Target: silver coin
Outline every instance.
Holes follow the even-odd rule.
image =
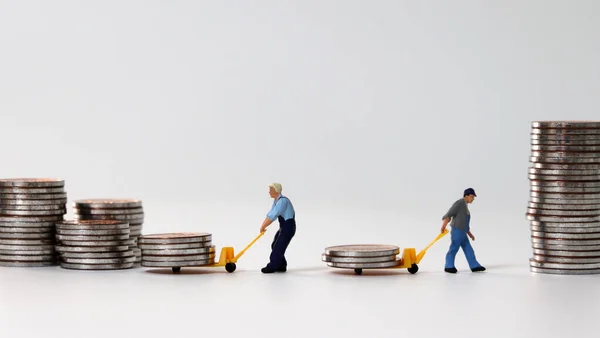
[[[212,236],[210,233],[198,232],[185,232],[183,233],[171,233],[151,234],[142,236],[138,239],[140,244],[180,244],[189,243],[204,242],[212,240]]]
[[[40,256],[55,255],[56,253],[57,252],[53,249],[49,249],[47,250],[0,250],[0,255],[14,255],[33,256]]]
[[[112,241],[125,240],[129,239],[129,234],[119,235],[91,235],[93,234],[87,235],[63,235],[57,233],[55,236],[56,240],[63,241]]]
[[[12,193],[0,192],[0,199],[7,201],[12,200],[48,200],[67,199],[67,192],[55,193],[46,193],[48,194],[40,193],[35,194],[29,193]]]
[[[49,255],[0,255],[0,261],[8,262],[12,261],[23,262],[33,261],[37,262],[44,261],[54,261],[56,257],[55,257],[54,253]]]
[[[537,238],[558,239],[571,239],[578,240],[582,239],[589,240],[600,240],[600,233],[558,233],[554,232],[536,231],[532,231],[530,235]]]
[[[207,254],[188,255],[184,255],[172,256],[168,255],[164,256],[154,256],[146,255],[142,254],[141,260],[148,262],[169,262],[192,261],[196,261],[214,259],[215,257],[215,253],[205,253]]]
[[[532,244],[558,245],[565,245],[588,246],[593,246],[600,245],[600,239],[555,239],[549,238],[533,237],[532,235],[531,240]]]
[[[564,176],[568,177],[575,176],[589,176],[600,175],[600,169],[544,169],[529,167],[528,170],[528,174],[544,176]]]
[[[600,216],[600,210],[570,210],[548,209],[541,209],[527,208],[526,213],[530,215],[546,216],[565,217],[585,217]]]
[[[93,247],[111,247],[120,246],[124,245],[129,246],[131,242],[128,240],[103,241],[88,241],[80,240],[76,241],[64,240],[57,240],[56,243],[61,246],[70,246]]]
[[[371,244],[358,244],[356,245],[343,245],[327,247],[325,250],[325,254],[330,256],[347,257],[364,257],[383,256],[396,255],[400,253],[400,248],[396,246],[391,245]]]
[[[585,175],[587,176],[579,175],[574,175],[570,176],[562,175],[546,175],[528,174],[528,179],[531,181],[539,181],[562,182],[592,182],[596,181],[596,182],[600,181],[600,175]]]
[[[202,254],[215,252],[215,245],[203,247],[202,248],[182,249],[172,249],[158,250],[144,249],[140,249],[142,254],[148,256],[157,255],[161,256],[180,255],[187,255]]]
[[[26,211],[34,211],[55,210],[66,211],[66,206],[63,204],[58,204],[36,205],[10,205],[2,204],[2,201],[0,201],[0,212],[5,210]]]
[[[56,245],[55,248],[56,251],[62,254],[65,253],[94,253],[115,252],[125,252],[130,250],[128,245],[103,246],[70,246]]]
[[[548,198],[530,197],[530,203],[549,205],[559,205],[563,206],[572,205],[592,205],[593,208],[596,205],[600,204],[600,199],[585,199],[563,198]]]
[[[581,146],[573,145],[531,145],[530,148],[532,151],[547,152],[600,152],[600,146],[593,146],[585,145]]]
[[[530,163],[530,168],[550,170],[600,170],[600,164],[573,163]]]
[[[581,139],[576,139],[574,140],[568,137],[567,138],[535,139],[530,139],[530,145],[543,145],[566,146],[600,146],[600,139],[595,138]]]
[[[560,204],[538,203],[528,202],[528,208],[537,209],[541,209],[564,210],[562,211],[569,210],[600,210],[600,204],[595,205],[593,204]]]
[[[137,208],[119,209],[115,208],[105,209],[92,208],[74,207],[73,209],[74,213],[81,215],[131,215],[144,214],[144,209],[141,207]]]
[[[559,135],[557,136],[566,135],[570,136],[572,135],[581,136],[585,135],[586,136],[595,136],[600,138],[600,129],[594,128],[546,128],[542,129],[538,128],[531,128],[530,133],[533,135],[539,135],[550,136]]]
[[[544,216],[538,215],[526,214],[526,219],[531,221],[546,222],[568,222],[578,223],[587,222],[596,222],[600,221],[600,216],[578,217],[554,216]]]
[[[559,263],[543,262],[532,259],[534,258],[529,258],[530,266],[541,268],[546,267],[544,268],[565,269],[600,269],[600,263]]]
[[[60,187],[64,187],[65,181],[61,179],[51,178],[11,178],[7,179],[0,179],[0,187],[23,187],[28,188],[39,187],[43,188]]]
[[[578,251],[556,250],[534,249],[533,250],[534,255],[549,256],[572,257],[600,257],[600,251]]]
[[[56,228],[56,234],[61,235],[70,236],[68,235],[75,236],[96,236],[119,235],[126,235],[128,239],[130,234],[130,230],[126,228],[122,229],[109,230],[101,229],[95,230],[97,229],[76,229],[78,230]]]
[[[0,207],[9,208],[8,206],[29,206],[33,207],[46,206],[57,206],[66,207],[67,198],[62,199],[5,199],[0,199]]]
[[[148,244],[138,243],[138,247],[142,250],[168,250],[191,249],[197,249],[207,247],[209,247],[213,245],[211,241],[204,242],[189,243],[177,244]]]
[[[554,227],[542,226],[538,226],[530,225],[530,231],[535,232],[558,233],[596,233],[596,232],[600,233],[600,227],[568,227],[558,226]]]
[[[398,265],[401,263],[398,261],[385,261],[387,262],[382,262],[360,263],[353,263],[331,262],[326,262],[327,266],[337,268],[361,269],[371,269],[386,268],[390,268]]]
[[[31,223],[36,222],[34,223],[42,222],[46,223],[47,222],[55,222],[63,220],[63,215],[53,216],[32,216],[28,217],[18,216],[0,216],[0,223]]]
[[[132,227],[137,226],[141,228],[142,227],[144,222],[143,221],[133,220],[128,222]]]
[[[535,163],[558,164],[600,164],[600,157],[595,157],[567,156],[530,156],[528,161],[532,163],[532,165]]]
[[[117,220],[124,221],[143,220],[144,218],[144,214],[124,215],[88,215],[74,214],[73,217],[76,220]]]
[[[30,239],[41,240],[51,240],[55,237],[53,233],[15,233],[17,232],[12,233],[0,232],[0,239],[21,239],[26,240]]]
[[[133,268],[134,264],[133,262],[124,263],[118,264],[80,264],[60,262],[60,266],[61,268],[77,270],[116,270],[129,269]]]
[[[567,228],[571,228],[571,227],[575,228],[598,227],[600,227],[600,221],[584,222],[566,222],[562,221],[554,222],[549,222],[531,221],[530,224],[532,226],[550,227]]]
[[[568,244],[556,244],[540,243],[532,242],[532,249],[540,249],[558,251],[600,251],[600,245],[590,245]]]
[[[31,245],[27,244],[0,244],[0,250],[9,250],[26,251],[47,250],[54,250],[55,246],[54,243],[50,243],[52,244],[35,244]]]
[[[5,216],[57,216],[61,216],[67,213],[66,209],[64,210],[14,210],[0,209],[0,215]]]
[[[322,262],[349,263],[368,263],[389,262],[396,261],[397,255],[384,256],[364,257],[344,257],[330,256],[322,253]]]
[[[127,222],[114,220],[68,220],[56,222],[56,228],[64,230],[110,230],[125,229],[129,229],[129,225]]]
[[[191,260],[189,261],[169,261],[165,262],[147,261],[142,256],[141,266],[148,267],[188,267],[201,266],[210,265],[214,264],[214,259]]]
[[[572,128],[600,128],[600,121],[571,120],[573,121],[531,121],[531,128],[542,128],[540,129],[547,128],[563,129]]]
[[[530,191],[530,198],[557,199],[562,199],[566,204],[569,200],[573,200],[579,202],[575,204],[583,204],[584,200],[600,200],[600,193],[584,193],[578,192],[574,193],[554,192],[546,192]]]
[[[25,246],[30,245],[50,245],[54,244],[54,240],[50,239],[0,239],[0,245],[21,245]]]
[[[600,273],[600,269],[559,269],[541,268],[530,266],[530,271],[534,273],[546,274],[565,275],[583,275],[598,274]]]
[[[530,185],[530,192],[547,193],[564,193],[568,194],[581,193],[579,194],[587,193],[600,194],[600,187],[574,187],[574,188],[555,186],[542,186]]]
[[[76,208],[82,207],[87,208],[97,208],[101,209],[116,208],[118,209],[123,208],[135,208],[142,207],[142,201],[135,199],[83,199],[74,201],[72,205]]]
[[[53,266],[57,264],[57,260],[50,260],[48,261],[21,261],[23,262],[15,261],[0,261],[0,266],[7,267],[44,267]]]
[[[8,187],[0,187],[0,194],[52,194],[63,193],[65,192],[64,187],[50,188],[42,188]]]
[[[129,256],[110,258],[73,258],[69,257],[61,256],[61,263],[76,264],[119,264],[132,263],[135,261],[135,257],[131,251],[129,251]]]
[[[591,188],[600,190],[600,181],[570,182],[572,181],[550,181],[534,180],[530,180],[530,184],[531,188],[546,187],[555,187],[576,189],[580,189],[582,190]]]
[[[6,227],[0,226],[0,238],[2,235],[2,233],[28,233],[32,234],[36,233],[41,234],[52,234],[56,233],[54,227]]]
[[[554,140],[569,141],[590,140],[597,141],[600,137],[600,133],[584,134],[562,133],[544,133],[537,132],[528,134],[531,140]]]
[[[546,158],[566,158],[568,159],[573,158],[577,159],[580,158],[591,158],[596,160],[600,160],[600,153],[596,152],[563,152],[557,151],[553,152],[547,151],[531,151],[530,154],[531,157]]]

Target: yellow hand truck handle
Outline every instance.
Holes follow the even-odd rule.
[[[252,246],[259,238],[263,236],[266,231],[266,230],[262,232],[251,242],[241,251],[235,256],[234,261],[236,261],[244,254],[246,250]]]
[[[440,239],[446,235],[446,234],[450,231],[446,229],[446,230],[438,235],[434,240],[418,254],[416,260],[418,264],[423,257],[428,249]]]

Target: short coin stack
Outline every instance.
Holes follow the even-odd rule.
[[[339,268],[354,269],[357,274],[362,273],[362,269],[388,268],[393,267],[399,264],[397,257],[400,251],[399,247],[391,245],[365,244],[359,244],[355,245],[346,245],[327,247],[322,255],[322,261],[326,262],[329,267]]]
[[[169,267],[176,271],[183,267],[200,266],[214,264],[215,260],[215,248],[212,244],[212,235],[208,233],[164,233],[162,234],[156,234],[142,235],[139,239],[139,246],[142,251],[142,261],[141,265],[145,267]]]
[[[56,238],[57,242],[56,249],[59,254],[61,267],[69,269],[88,270],[112,270],[133,268],[135,257],[130,247],[133,241],[129,237],[129,226],[127,222],[114,220],[74,220],[56,222]]]
[[[530,270],[537,273],[558,274],[600,274],[600,122],[572,121],[540,121],[532,123],[531,136],[531,165],[529,169],[530,195],[526,216],[530,223],[531,236],[533,255],[530,259]]]
[[[14,178],[12,179],[0,179],[0,266],[25,267],[36,267],[56,265],[56,254],[54,246],[55,222],[62,220],[66,211],[67,194],[64,188],[65,180],[42,178]]]
[[[141,262],[141,251],[138,246],[138,237],[142,234],[142,230],[144,219],[144,212],[141,200],[133,199],[87,199],[85,200],[78,200],[73,202],[74,218],[81,220],[117,220],[129,223],[129,235],[132,240],[131,248],[136,256],[135,263],[138,264]]]

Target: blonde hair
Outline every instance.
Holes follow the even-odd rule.
[[[268,186],[274,189],[277,193],[281,193],[282,189],[282,185],[279,183],[272,183]]]

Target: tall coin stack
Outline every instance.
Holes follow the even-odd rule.
[[[56,249],[60,257],[60,266],[67,269],[88,270],[107,270],[128,269],[133,267],[135,258],[134,254],[130,247],[134,241],[129,238],[130,231],[128,222],[113,220],[71,220],[56,222]]]
[[[74,219],[81,220],[116,220],[128,222],[129,226],[129,235],[132,242],[130,249],[135,253],[135,266],[140,266],[141,260],[141,251],[138,245],[138,239],[141,234],[144,220],[144,212],[141,200],[134,199],[88,199],[84,200],[77,200],[73,202]]]
[[[56,222],[62,220],[66,211],[67,194],[64,188],[65,184],[64,180],[41,178],[14,178],[12,179],[0,179],[0,266],[25,267],[36,267],[56,265],[57,261],[56,256],[54,235]]]
[[[532,121],[531,136],[531,165],[529,169],[530,195],[526,216],[530,223],[531,236],[533,255],[530,259],[530,271],[537,273],[572,275],[577,274],[600,274],[600,122],[574,121]]]

